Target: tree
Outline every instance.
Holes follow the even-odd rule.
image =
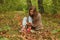
[[[38,5],[39,11],[40,13],[44,13],[43,1],[44,0],[38,0]]]
[[[53,2],[53,14],[57,13],[57,0],[52,0]]]
[[[27,2],[28,8],[32,6],[31,0],[27,0]]]

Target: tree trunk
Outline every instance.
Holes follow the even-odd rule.
[[[40,13],[44,13],[43,1],[44,0],[38,0],[38,5],[39,11]]]
[[[27,0],[27,2],[28,8],[32,6],[31,0]]]

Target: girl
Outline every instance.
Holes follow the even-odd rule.
[[[26,25],[30,24],[31,25],[31,29],[36,30],[38,30],[43,29],[42,24],[41,18],[41,14],[38,12],[37,12],[36,8],[32,6],[31,8],[30,6],[29,12],[29,16],[28,17],[24,17],[22,23],[22,27],[23,25],[22,29],[23,31],[26,27]]]

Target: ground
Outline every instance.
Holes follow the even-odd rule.
[[[25,13],[22,11],[15,11],[13,12],[8,12],[0,13],[0,40],[23,40],[23,38],[21,38],[21,33],[19,32],[21,28],[20,25],[21,22],[18,20],[21,19],[22,20],[25,15],[26,17],[27,13]],[[44,36],[43,39],[47,39],[49,35],[53,40],[60,40],[60,16],[59,18],[60,14],[53,14],[55,15],[47,14],[42,14],[42,22],[44,26],[43,25],[44,29],[44,33],[43,31],[42,36]],[[16,16],[20,15],[18,16],[20,16],[20,18]],[[47,30],[48,30],[48,31],[47,32]],[[41,37],[40,36],[40,38],[41,38]],[[51,40],[51,39],[50,38],[50,40]],[[17,15],[17,14],[18,14],[18,15]]]

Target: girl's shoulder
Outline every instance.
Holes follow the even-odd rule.
[[[26,15],[23,19],[27,19]]]
[[[38,16],[41,17],[41,13],[38,13]]]

